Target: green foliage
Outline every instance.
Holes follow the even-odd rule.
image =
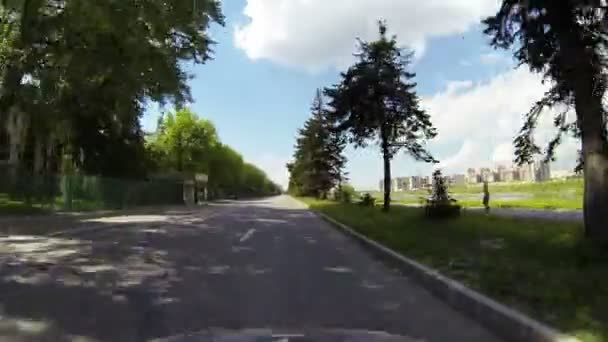
[[[606,47],[608,43],[608,11],[603,1],[586,1],[580,0],[564,1],[542,0],[531,1],[503,0],[498,12],[484,21],[486,26],[485,33],[491,37],[491,45],[497,48],[508,49],[515,46],[514,58],[521,64],[527,65],[532,71],[543,74],[545,81],[550,82],[551,87],[526,115],[524,124],[514,143],[516,150],[516,163],[523,164],[531,162],[535,155],[544,153],[546,160],[555,160],[555,152],[566,134],[581,139],[577,170],[584,171],[586,187],[584,204],[586,231],[589,237],[608,242],[604,211],[608,204],[608,138],[607,129],[608,117],[605,107],[604,99],[608,85]],[[541,116],[552,109],[557,112],[553,119],[557,132],[544,151],[534,142],[534,135]],[[576,111],[576,117],[569,116],[568,111]]]
[[[142,185],[120,189],[122,183],[100,180],[120,178],[145,179],[155,174],[179,176],[196,173],[207,173],[210,177],[210,191],[217,196],[241,193],[256,195],[275,193],[280,190],[259,169],[244,163],[241,156],[220,142],[214,127],[209,121],[199,118],[183,106],[192,100],[184,62],[204,63],[211,58],[213,41],[206,32],[212,23],[224,24],[219,0],[162,1],[158,0],[91,1],[87,0],[58,1],[50,0],[7,0],[0,3],[0,129],[10,128],[8,133],[24,148],[19,153],[19,173],[26,175],[42,173],[78,175],[87,174],[107,176],[91,183],[69,177],[60,182],[66,204],[73,203],[75,198],[119,204],[126,201],[145,203],[150,187]],[[181,109],[160,119],[158,132],[145,138],[139,123],[146,104],[154,102],[163,105],[167,103]],[[31,190],[17,195],[26,199]],[[17,177],[12,183],[21,182],[26,177]]]
[[[215,128],[212,123],[204,119],[199,118],[191,111],[185,108],[167,115],[153,140],[151,149],[162,156],[158,163],[167,169],[179,172],[185,172],[192,173],[197,172],[204,173],[208,173],[213,155],[219,141]]]
[[[576,120],[567,116],[567,111],[575,109],[579,118],[583,115],[579,103],[584,98],[588,100],[601,101],[608,84],[607,74],[602,70],[608,65],[602,51],[607,42],[605,24],[608,19],[606,9],[598,7],[596,1],[553,1],[549,0],[531,1],[524,4],[518,0],[503,0],[499,12],[483,21],[486,26],[485,33],[491,37],[491,46],[506,49],[516,46],[514,57],[522,64],[527,64],[532,71],[542,73],[552,86],[542,99],[537,102],[526,116],[526,121],[515,142],[517,162],[522,164],[531,162],[534,155],[541,152],[541,148],[535,144],[533,136],[540,116],[545,109],[559,109],[553,120],[558,130],[557,135],[548,145],[545,151],[547,160],[554,160],[554,153],[564,134],[580,137],[582,132]],[[605,113],[601,105],[593,110],[601,111],[591,115],[598,115],[601,122]],[[593,103],[585,103],[586,107],[592,109]],[[605,120],[604,126],[595,128],[605,130]]]
[[[346,176],[343,170],[346,160],[342,153],[345,146],[345,141],[335,130],[333,124],[329,120],[325,109],[321,92],[317,91],[311,110],[313,115],[305,123],[303,128],[299,130],[299,135],[296,143],[293,161],[287,165],[290,175],[289,191],[297,195],[313,196],[319,198],[325,198],[331,189],[346,181]]]
[[[385,179],[390,179],[390,161],[398,151],[404,150],[415,159],[427,162],[436,161],[425,148],[425,141],[436,136],[436,131],[430,120],[430,116],[420,107],[419,98],[415,91],[416,84],[413,80],[416,75],[409,71],[411,53],[398,47],[396,37],[387,37],[385,24],[380,22],[379,26],[380,36],[378,40],[371,42],[360,41],[355,64],[341,74],[341,81],[332,87],[325,89],[325,95],[329,98],[330,116],[339,130],[347,135],[350,141],[360,148],[371,142],[379,142],[384,161]],[[387,200],[384,204],[387,211],[390,205],[390,188],[386,188]]]
[[[367,193],[363,195],[359,203],[358,204],[365,207],[371,207],[375,206],[375,198],[370,195],[372,194]]]
[[[122,177],[143,177],[147,168],[143,137],[139,122],[145,103],[152,102],[181,104],[190,100],[190,92],[187,83],[189,76],[183,68],[185,62],[203,63],[209,59],[213,42],[206,33],[208,26],[214,22],[224,24],[219,2],[215,0],[200,0],[176,2],[168,6],[166,1],[154,0],[97,1],[77,0],[72,1],[30,0],[24,1],[3,1],[0,5],[0,28],[2,35],[0,48],[0,123],[14,121],[16,117],[25,118],[28,143],[56,152],[54,158],[68,153],[79,170],[88,173]],[[50,160],[45,167],[49,173],[60,171],[56,161]],[[9,132],[16,138],[20,132]]]
[[[334,200],[337,201],[345,203],[352,203],[354,199],[358,198],[358,194],[356,190],[351,185],[347,184],[343,184],[342,186],[337,189],[336,190],[334,194]]]
[[[169,113],[160,120],[155,134],[150,137],[146,147],[148,153],[155,158],[149,162],[156,173],[165,174],[187,174],[203,173],[209,175],[208,192],[210,198],[221,198],[239,196],[262,196],[280,193],[279,187],[270,181],[264,172],[252,164],[245,163],[241,155],[228,146],[221,143],[214,126],[210,121],[200,118],[189,109],[183,108],[174,113]]]

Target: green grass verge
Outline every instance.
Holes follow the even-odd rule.
[[[29,215],[47,213],[51,209],[40,204],[34,203],[26,203],[21,201],[10,199],[8,195],[0,192],[0,215]]]
[[[433,268],[505,304],[516,308],[563,331],[577,336],[586,342],[608,341],[608,251],[589,245],[582,240],[582,228],[581,224],[547,222],[543,221],[498,217],[469,213],[457,219],[447,220],[430,220],[423,217],[421,209],[394,206],[388,214],[381,212],[378,207],[371,208],[303,198],[310,207],[354,228],[361,233]]]
[[[577,179],[559,180],[553,180],[545,182],[531,183],[516,182],[510,183],[489,183],[489,189],[491,193],[516,193],[520,192],[533,194],[562,193],[570,193],[582,195],[583,189],[583,178],[575,178]],[[450,191],[457,193],[479,193],[483,192],[482,184],[473,184],[475,185],[455,186],[450,188]]]
[[[14,201],[0,201],[0,215],[29,215],[49,213],[50,211],[49,209],[42,206],[33,204],[29,205],[22,202]]]
[[[539,183],[491,183],[489,187],[490,193],[490,206],[496,208],[521,208],[544,209],[582,209],[583,199],[583,179],[569,179],[567,180],[556,180]],[[450,193],[457,199],[463,207],[478,207],[482,206],[481,199],[477,200],[471,200],[470,195],[478,194],[479,195],[483,192],[481,183],[476,185],[456,186],[449,189]],[[408,204],[413,204],[420,203],[420,197],[428,197],[428,191],[424,190],[416,190],[418,191],[394,192],[391,197],[398,202]],[[496,195],[507,193],[513,195],[521,194],[523,199],[498,199]],[[380,192],[375,191],[370,193],[380,201],[384,195]],[[400,195],[416,196],[415,197],[404,199],[399,199]]]
[[[57,197],[52,201],[44,203],[40,201],[32,200],[30,204],[23,200],[11,199],[6,193],[0,193],[0,215],[24,215],[47,214],[51,213],[55,211],[61,211],[64,207],[63,198]],[[72,211],[92,211],[104,209],[103,204],[99,202],[95,202],[87,200],[75,199],[72,202]]]

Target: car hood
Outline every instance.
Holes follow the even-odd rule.
[[[287,330],[259,329],[231,330],[210,329],[194,333],[190,333],[153,340],[155,342],[348,342],[418,342],[422,340],[404,336],[394,335],[385,332],[361,330],[323,329],[295,331]]]

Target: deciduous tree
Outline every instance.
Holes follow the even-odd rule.
[[[525,64],[534,72],[541,73],[552,88],[538,101],[527,115],[525,123],[519,135],[515,140],[517,163],[529,163],[534,155],[543,152],[534,142],[533,135],[539,119],[546,109],[554,109],[558,111],[554,119],[557,134],[544,151],[547,159],[553,159],[555,148],[560,144],[563,134],[570,134],[581,139],[581,158],[585,181],[584,200],[584,215],[586,235],[593,239],[608,242],[608,228],[606,224],[605,211],[608,207],[608,143],[606,131],[607,116],[603,101],[608,83],[607,72],[607,38],[608,18],[605,0],[565,0],[561,1],[545,0],[526,1],[516,0],[503,0],[498,12],[484,21],[486,26],[485,33],[491,37],[491,46],[504,49],[515,47],[514,55],[520,64]],[[569,122],[567,114],[572,109],[576,114],[575,120]]]

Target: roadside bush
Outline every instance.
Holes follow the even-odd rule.
[[[351,185],[345,184],[347,185],[342,185],[340,189],[337,189],[334,193],[334,200],[345,203],[352,203],[355,198],[357,197],[357,193],[355,189]]]
[[[362,206],[368,207],[372,207],[375,206],[375,198],[374,198],[368,193],[367,193],[360,199],[362,200],[358,203]]]
[[[426,200],[425,209],[425,215],[430,218],[447,218],[460,216],[461,206],[457,204],[457,201],[449,195],[448,189],[440,170],[436,170],[433,174],[433,189],[430,198]]]

